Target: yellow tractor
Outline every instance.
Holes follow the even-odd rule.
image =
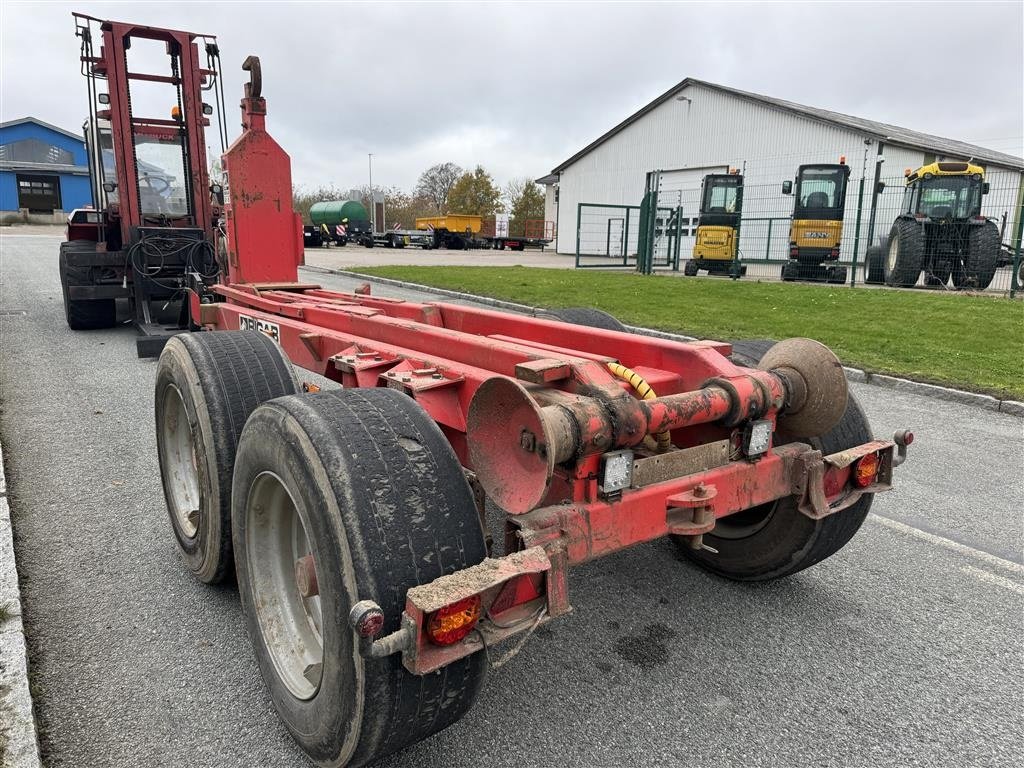
[[[923,271],[926,286],[941,288],[951,282],[955,288],[983,290],[989,286],[999,265],[1000,255],[1000,235],[997,224],[981,214],[982,197],[989,192],[982,167],[966,162],[939,161],[923,166],[914,171],[906,170],[906,187],[900,212],[888,236],[866,252],[866,282],[902,287],[914,287]]]
[[[731,169],[729,174],[709,174],[704,177],[696,238],[691,259],[684,265],[684,275],[695,276],[701,269],[705,270],[711,275],[728,275],[743,276],[747,267],[736,264],[743,195],[743,176]]]
[[[851,169],[845,163],[845,157],[841,157],[839,164],[816,164],[800,165],[797,173],[793,214],[790,227],[789,260],[783,265],[781,275],[784,281],[801,280],[826,281],[832,283],[844,283],[847,275],[846,267],[838,264],[848,181]],[[793,181],[784,181],[782,194],[794,194]]]

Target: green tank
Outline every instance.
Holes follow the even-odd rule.
[[[369,216],[365,208],[360,202],[353,200],[338,200],[334,201],[325,201],[314,203],[310,209],[310,221],[315,225],[325,224],[329,226],[340,224],[347,219],[349,223],[369,221]]]

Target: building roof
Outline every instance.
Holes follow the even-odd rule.
[[[0,129],[25,124],[34,124],[49,130],[63,135],[80,143],[84,143],[84,138],[82,134],[76,134],[60,128],[34,117],[30,116],[0,123]]]
[[[984,163],[1024,171],[1024,159],[1011,155],[964,142],[923,133],[888,124],[740,90],[693,78],[686,78],[646,105],[552,170],[552,174],[557,174],[674,96],[684,88],[695,85],[714,90],[770,107],[783,110],[813,120],[839,126],[863,133],[872,138],[887,144],[923,150],[937,154],[974,159]]]

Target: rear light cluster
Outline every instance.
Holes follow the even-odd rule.
[[[444,607],[429,615],[427,619],[427,634],[433,643],[444,646],[452,645],[464,639],[473,629],[479,621],[481,614],[481,599],[479,595],[475,595]]]
[[[475,629],[483,615],[481,595],[474,595],[448,605],[428,615],[426,619],[426,633],[431,642],[440,646],[450,646],[462,641]],[[536,600],[544,595],[545,591],[544,575],[539,573],[527,573],[505,582],[497,596],[490,604],[487,613],[492,618]]]
[[[834,259],[838,259],[839,255],[840,252],[838,247],[836,247],[831,250],[831,257]]]

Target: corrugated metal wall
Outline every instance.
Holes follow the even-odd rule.
[[[558,253],[574,253],[577,239],[577,204],[582,203],[640,205],[647,171],[664,170],[662,185],[666,205],[677,199],[685,208],[698,206],[700,173],[692,169],[732,167],[743,169],[745,177],[744,219],[763,219],[745,228],[746,251],[773,258],[785,258],[789,227],[782,220],[792,213],[793,199],[780,193],[782,181],[795,178],[798,165],[810,163],[836,163],[842,155],[851,169],[844,229],[843,259],[852,258],[859,184],[863,172],[865,183],[859,257],[866,249],[877,145],[866,146],[861,134],[693,84],[676,97],[659,106],[561,172],[559,187]],[[888,232],[902,193],[903,168],[921,166],[926,156],[920,151],[886,145],[881,175],[889,186],[880,198],[874,240]],[[1018,187],[1020,172],[991,169],[989,176],[993,188]],[[985,214],[998,218],[1006,207],[1007,194],[1002,191],[986,199]],[[767,240],[767,219],[774,219],[771,235]],[[684,210],[684,216],[696,216],[696,211]]]

